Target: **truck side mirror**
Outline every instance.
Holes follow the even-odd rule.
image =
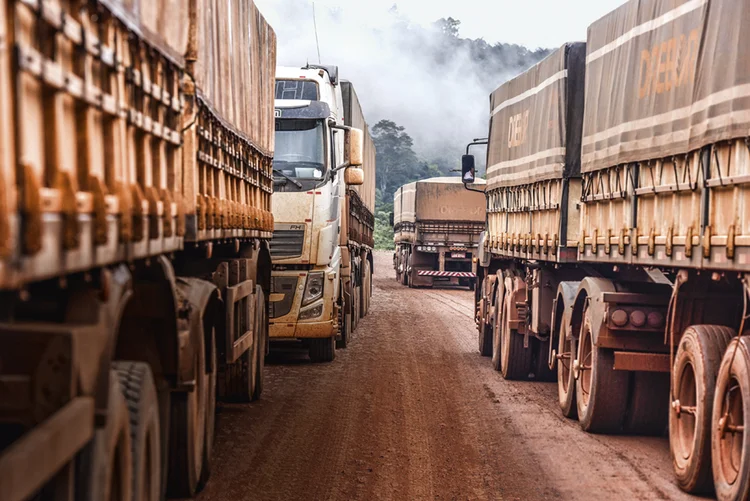
[[[475,159],[473,155],[467,154],[462,156],[462,182],[465,184],[471,184],[475,182]]]
[[[345,130],[345,154],[346,156],[345,161],[351,166],[358,167],[363,164],[363,148],[364,136],[361,129],[353,128]]]
[[[389,223],[392,228],[394,225],[394,213],[392,212],[390,213],[389,214]]]
[[[346,168],[344,172],[344,181],[346,185],[351,186],[358,186],[364,184],[364,172],[362,168],[358,167],[351,166]]]

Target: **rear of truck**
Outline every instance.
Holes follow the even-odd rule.
[[[398,280],[405,285],[420,287],[431,287],[437,284],[466,286],[473,288],[475,284],[480,233],[484,230],[485,212],[484,182],[476,182],[481,191],[466,193],[459,177],[443,177],[417,181],[400,187],[394,195],[394,239],[396,246],[394,254],[394,265]]]
[[[271,279],[268,243],[273,225],[270,212],[275,35],[252,3],[162,0],[136,3],[123,1],[0,0],[0,296],[4,305],[0,323],[0,498],[11,501],[30,499],[131,499],[132,491],[159,500],[167,490],[173,496],[190,496],[209,479],[216,397],[246,402],[260,395],[267,315],[264,297]],[[232,23],[232,30],[217,30],[220,20]]]
[[[593,329],[598,351],[613,341],[608,334],[616,327],[641,332],[641,339],[650,339],[654,346],[637,348],[638,353],[630,353],[615,345],[614,367],[640,371],[628,390],[641,404],[656,407],[667,400],[671,454],[678,485],[689,493],[714,490],[720,500],[748,499],[750,491],[750,338],[745,336],[750,275],[750,219],[747,205],[750,195],[750,90],[750,65],[748,59],[750,5],[745,1],[717,0],[702,2],[653,0],[648,2],[630,1],[590,26],[588,36],[586,102],[582,147],[582,192],[579,259],[594,267],[597,263],[643,270],[663,270],[673,285],[657,294],[611,294],[605,297],[607,326]],[[657,376],[661,376],[661,391],[654,392]]]

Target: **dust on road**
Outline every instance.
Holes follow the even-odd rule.
[[[313,366],[302,351],[271,354],[262,401],[248,406],[221,406],[212,477],[198,501],[301,500],[481,500],[603,499],[612,500],[690,499],[673,484],[666,438],[596,436],[583,433],[575,422],[563,418],[557,407],[555,384],[504,381],[478,353],[472,313],[472,293],[465,290],[414,290],[398,285],[393,278],[390,253],[375,253],[374,295],[370,314],[361,321],[349,349],[338,351],[334,363]]]

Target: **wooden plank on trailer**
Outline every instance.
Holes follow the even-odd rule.
[[[0,482],[4,501],[23,501],[35,493],[75,456],[94,435],[94,399],[89,397],[77,397],[46,421],[22,437],[0,454]]]

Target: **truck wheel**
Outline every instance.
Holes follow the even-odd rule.
[[[335,358],[335,340],[334,336],[329,338],[325,338],[311,339],[309,343],[309,357],[313,363],[332,362]]]
[[[369,261],[365,259],[364,261],[362,286],[361,291],[362,299],[361,316],[364,317],[366,316],[369,310],[370,302],[370,285],[371,279],[370,266]]]
[[[497,371],[502,371],[502,354],[501,350],[502,344],[502,333],[503,315],[498,315],[492,330],[492,354],[491,359],[492,367]]]
[[[531,340],[534,353],[534,361],[532,367],[535,381],[552,382],[556,381],[557,372],[549,368],[548,360],[549,354],[549,347],[551,339],[544,341],[535,338]]]
[[[133,485],[133,464],[128,404],[121,390],[118,373],[112,369],[109,374],[109,394],[107,410],[107,422],[104,428],[96,431],[93,450],[92,478],[91,500],[126,501],[133,499],[132,489]]]
[[[667,430],[669,415],[669,374],[665,373],[642,372],[636,371],[632,375],[630,400],[624,423],[624,432],[643,435],[661,435]]]
[[[352,328],[351,330],[353,334],[359,322],[360,316],[361,286],[355,286],[353,290],[352,313]]]
[[[350,313],[341,311],[339,314],[339,319],[340,325],[339,329],[340,333],[340,338],[336,342],[336,349],[346,349],[348,345],[351,340],[351,317]]]
[[[493,356],[493,330],[491,325],[488,325],[483,322],[482,321],[481,328],[479,331],[479,351],[482,356]]]
[[[158,501],[161,497],[161,454],[159,413],[156,389],[149,365],[143,362],[119,361],[113,363],[113,368],[117,374],[120,387],[126,401],[129,414],[132,469],[132,501]]]
[[[717,499],[723,501],[750,499],[750,413],[750,336],[743,336],[730,342],[722,361],[717,378],[715,396],[713,402],[713,411],[711,433],[713,476]]]
[[[194,391],[173,393],[171,399],[170,448],[169,456],[168,493],[169,497],[192,497],[196,492],[201,473],[204,454],[208,391],[209,378],[205,369],[205,343],[201,334],[196,351],[194,362],[194,372],[197,376]]]
[[[576,397],[579,422],[584,431],[595,433],[616,433],[622,431],[623,420],[627,407],[627,401],[629,385],[629,371],[614,371],[614,351],[594,346],[590,315],[587,307],[584,312],[584,317],[579,340],[578,369],[578,375],[576,387]]]
[[[558,396],[560,407],[564,416],[573,419],[577,418],[576,389],[576,381],[573,369],[573,362],[576,358],[577,350],[576,340],[572,335],[567,321],[564,318],[560,326],[560,330],[558,342],[558,355],[557,368]]]
[[[710,432],[712,409],[716,380],[723,354],[730,340],[735,334],[734,330],[725,326],[709,325],[695,325],[687,328],[683,334],[678,347],[672,372],[672,409],[669,413],[669,429],[670,447],[674,470],[678,485],[684,491],[693,493],[710,491],[712,487],[711,476],[711,455]]]
[[[502,326],[504,323],[504,312],[505,292],[503,279],[500,277],[497,284],[498,289],[495,295],[496,306],[495,308],[496,314],[493,320],[492,331],[492,355],[491,359],[492,367],[497,371],[501,371],[502,365],[501,341],[502,335]]]
[[[532,369],[532,359],[533,351],[531,347],[524,348],[524,336],[518,334],[516,330],[510,327],[510,304],[506,301],[504,307],[502,336],[501,337],[501,352],[502,364],[501,369],[503,377],[507,380],[527,380]]]
[[[491,356],[493,352],[492,350],[493,336],[493,329],[492,324],[495,319],[487,319],[487,300],[481,297],[480,301],[479,316],[478,339],[478,345],[479,351],[482,356]],[[486,286],[483,280],[482,289],[484,291]],[[495,297],[498,294],[494,294]]]

